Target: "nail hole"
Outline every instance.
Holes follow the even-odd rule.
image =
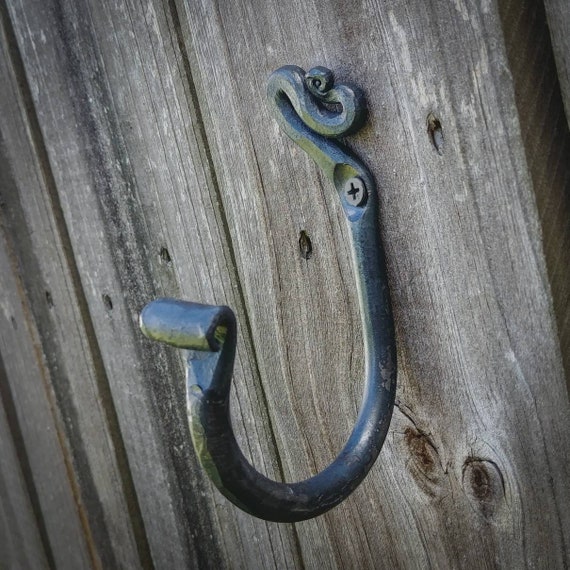
[[[11,324],[14,329],[17,329],[17,322],[14,316],[11,316],[10,319]]]
[[[309,237],[305,231],[301,230],[299,237],[299,248],[302,258],[306,260],[310,259],[312,255],[312,243]]]
[[[50,291],[46,291],[45,294],[46,301],[48,306],[50,309],[54,307],[53,299],[51,294]]]
[[[441,122],[433,113],[430,113],[427,118],[427,128],[428,134],[432,143],[438,154],[442,155],[443,153],[444,140]]]
[[[162,247],[160,251],[160,257],[162,261],[166,263],[170,263],[171,261],[171,257],[167,248],[166,247]]]
[[[103,302],[107,310],[111,311],[113,308],[113,304],[111,299],[109,295],[107,294],[103,294],[102,296]]]

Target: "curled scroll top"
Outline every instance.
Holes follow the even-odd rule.
[[[363,124],[366,118],[366,107],[363,93],[357,87],[347,84],[334,85],[334,76],[332,71],[324,67],[314,67],[306,73],[298,66],[285,66],[275,71],[270,77],[268,85],[268,95],[286,116],[284,106],[291,105],[304,124],[315,132],[326,137],[338,138],[356,132]],[[336,105],[340,107],[340,111],[335,110]]]

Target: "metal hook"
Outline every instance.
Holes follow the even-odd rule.
[[[147,305],[140,315],[140,326],[146,337],[188,350],[187,395],[191,436],[200,462],[217,488],[231,501],[246,512],[263,519],[280,522],[297,522],[320,515],[340,503],[360,484],[377,458],[387,433],[393,409],[396,385],[396,355],[394,329],[383,252],[378,225],[378,201],[373,177],[363,163],[346,148],[333,139],[356,131],[365,121],[364,97],[357,88],[346,85],[335,86],[332,71],[321,67],[312,68],[306,75],[298,66],[284,66],[269,76],[268,98],[279,124],[289,137],[308,153],[334,183],[347,219],[353,246],[353,262],[363,328],[365,355],[365,382],[363,400],[356,424],[344,448],[332,463],[317,475],[296,483],[275,482],[256,471],[245,458],[235,439],[230,422],[229,397],[236,346],[236,319],[229,307],[205,305],[171,299],[158,299]]]

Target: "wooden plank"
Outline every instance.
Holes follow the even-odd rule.
[[[2,60],[0,73],[3,78],[1,97],[3,111],[0,123],[2,134],[2,221],[18,264],[31,314],[38,332],[55,406],[61,419],[73,462],[74,475],[79,481],[79,491],[100,563],[105,567],[144,566],[145,540],[132,487],[106,379],[90,323],[73,258],[69,255],[70,245],[58,203],[37,124],[21,72],[21,62],[13,48],[8,23],[4,13],[4,28],[7,32],[2,41]],[[19,347],[23,357],[33,350],[32,346],[23,344]],[[136,529],[141,535],[138,546],[135,539]]]
[[[343,3],[323,0],[289,3],[273,2],[177,3],[243,289],[257,359],[287,480],[299,479],[322,469],[342,446],[355,418],[360,397],[359,383],[349,384],[346,379],[360,376],[362,355],[359,326],[343,220],[332,190],[307,157],[285,138],[270,115],[265,100],[265,81],[270,72],[283,64],[326,65],[366,89],[370,107],[370,127],[352,140],[352,146],[368,163],[380,183],[383,227],[398,331],[400,370],[399,401],[390,437],[373,472],[350,500],[322,518],[297,525],[304,561],[310,567],[408,567],[567,566],[570,540],[568,465],[569,408],[536,212],[496,3],[380,2]],[[297,249],[301,229],[311,237],[314,255],[307,261]],[[444,146],[435,150],[429,128],[441,124]]]
[[[556,65],[568,124],[570,127],[570,10],[568,6],[568,2],[564,0],[544,0],[544,4],[548,21]]]
[[[2,567],[8,569],[26,568],[32,570],[48,568],[48,562],[42,541],[42,533],[45,541],[45,529],[40,529],[34,510],[33,502],[37,504],[37,497],[31,498],[20,462],[23,450],[17,446],[21,441],[21,434],[16,425],[9,426],[9,418],[13,412],[12,401],[7,401],[8,383],[3,364],[0,359],[0,455],[1,459],[0,464],[0,551],[2,559]],[[23,461],[27,463],[27,456]]]
[[[536,199],[542,230],[543,244],[566,376],[570,387],[570,160],[570,132],[567,124],[543,3],[538,0],[513,1],[501,0],[499,6],[505,37],[506,48],[515,89],[515,96],[521,122],[521,132]]]
[[[11,404],[25,450],[30,472],[46,532],[49,549],[46,553],[58,568],[89,568],[95,565],[89,530],[83,523],[83,514],[67,451],[62,444],[61,427],[55,419],[49,389],[49,372],[45,366],[37,333],[23,294],[22,286],[14,273],[15,267],[9,256],[4,238],[0,242],[0,281],[2,293],[0,309],[0,352],[9,386],[4,385],[3,402],[7,401],[6,394],[9,388]],[[27,347],[27,351],[19,350],[22,346]]]
[[[9,10],[59,203],[114,403],[154,565],[159,568],[206,567],[289,567],[299,564],[294,528],[269,525],[237,511],[215,493],[197,466],[188,434],[184,397],[184,377],[180,356],[144,340],[137,327],[137,314],[144,304],[159,293],[227,303],[243,313],[223,217],[218,210],[217,188],[201,138],[203,133],[194,112],[193,86],[176,38],[176,24],[167,6],[117,2],[95,3],[21,1],[10,3]],[[266,417],[266,404],[258,380],[255,361],[247,335],[242,335],[236,373],[240,404],[234,410],[242,442],[253,461],[275,477],[279,470]]]

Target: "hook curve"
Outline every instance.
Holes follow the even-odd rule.
[[[297,522],[323,514],[346,498],[364,479],[379,454],[387,433],[393,409],[396,386],[396,353],[394,329],[383,251],[378,226],[378,199],[373,177],[364,164],[351,152],[335,139],[354,132],[363,125],[366,115],[363,95],[355,86],[335,85],[332,71],[322,67],[313,68],[307,73],[297,66],[283,66],[270,76],[267,89],[268,101],[280,125],[287,135],[310,155],[332,181],[338,193],[346,216],[352,242],[353,264],[363,328],[365,363],[365,381],[363,399],[354,429],[343,449],[331,464],[318,474],[297,483],[282,483],[271,480],[255,470],[242,453],[234,437],[230,420],[229,397],[236,347],[237,326],[234,314],[228,307],[205,305],[172,299],[158,299],[148,304],[140,314],[140,325],[143,333],[150,338],[188,350],[187,399],[191,436],[200,462],[215,485],[229,500],[248,513],[266,520],[280,522]],[[340,113],[333,106],[341,107]]]

